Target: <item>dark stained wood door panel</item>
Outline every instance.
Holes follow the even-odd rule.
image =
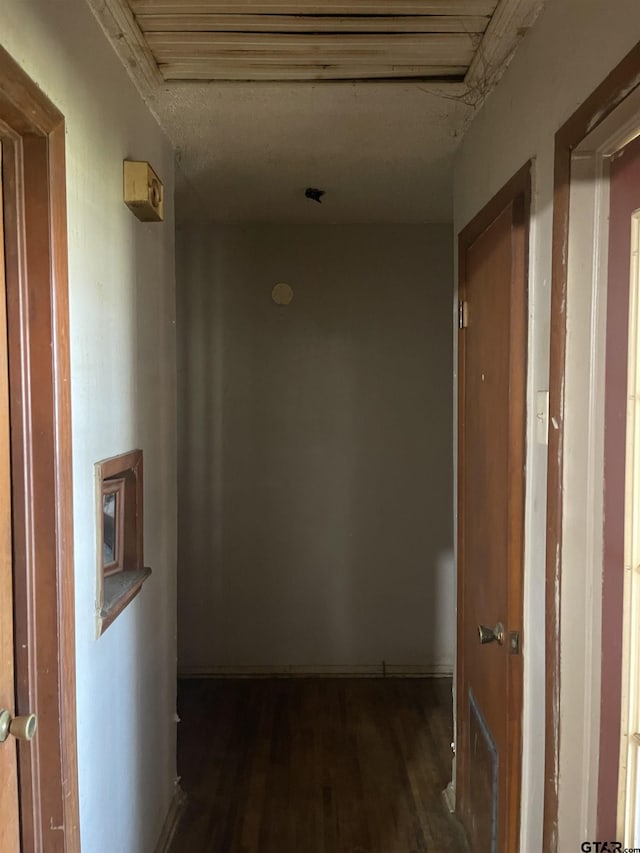
[[[465,326],[459,334],[458,487],[458,652],[457,713],[457,807],[473,853],[514,853],[518,848],[521,768],[523,559],[525,440],[527,231],[528,227],[529,171],[526,167],[460,235],[460,298],[464,303]],[[498,639],[482,644],[479,633],[480,625],[492,630]]]

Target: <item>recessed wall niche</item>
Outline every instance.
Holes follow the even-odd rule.
[[[143,455],[141,450],[135,450],[96,463],[97,581],[97,635],[101,635],[139,592],[144,582],[151,575],[151,569],[144,566],[143,553]]]

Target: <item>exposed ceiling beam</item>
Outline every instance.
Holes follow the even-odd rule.
[[[496,0],[131,0],[131,6],[135,15],[150,14],[204,14],[208,13],[229,14],[282,14],[337,15],[359,14],[366,15],[402,15],[491,15],[496,7]]]
[[[86,0],[126,69],[145,100],[152,98],[164,81],[144,35],[140,29],[126,0]]]
[[[534,21],[545,0],[500,0],[496,8],[496,0],[303,0],[129,0],[87,0],[136,85],[150,105],[161,86],[170,79],[251,79],[282,79],[295,80],[296,68],[303,79],[313,79],[309,68],[316,66],[316,79],[341,79],[355,63],[364,72],[351,79],[462,78],[466,67],[465,85],[476,101],[482,100],[499,78],[524,32]],[[241,61],[247,63],[245,72],[235,66]]]
[[[460,78],[464,73],[466,66],[385,65],[379,62],[374,65],[359,64],[346,62],[330,64],[303,64],[270,62],[266,63],[256,63],[245,60],[239,61],[206,59],[199,62],[194,60],[176,61],[161,65],[161,70],[167,81],[185,80],[208,81],[264,82],[339,81],[359,82],[392,80],[399,82],[410,80],[422,80],[445,87],[444,81],[448,77]]]
[[[203,14],[141,14],[136,19],[143,32],[173,32],[177,31],[212,32],[232,32],[319,33],[323,32],[346,33],[378,32],[383,33],[484,33],[490,20],[488,16],[434,15],[374,16],[356,15],[340,16],[289,15],[226,14],[207,13]]]
[[[159,64],[171,60],[186,60],[203,58],[220,59],[236,57],[249,62],[279,62],[287,56],[300,64],[325,64],[336,60],[395,63],[433,65],[468,65],[472,59],[480,37],[464,34],[403,34],[390,36],[375,34],[343,35],[323,34],[215,33],[171,33],[147,33],[147,39],[153,54]]]

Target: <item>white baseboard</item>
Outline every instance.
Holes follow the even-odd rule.
[[[173,796],[157,843],[155,849],[155,853],[168,853],[172,842],[180,819],[186,805],[186,795],[177,781]]]
[[[230,666],[178,667],[178,678],[242,678],[273,677],[341,677],[348,678],[397,677],[444,677],[452,677],[453,671],[452,666],[447,664],[412,665],[408,664],[390,664],[383,663],[370,665],[303,665],[257,666]]]

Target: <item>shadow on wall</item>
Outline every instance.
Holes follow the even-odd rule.
[[[451,672],[454,658],[455,611],[452,551],[452,234],[450,226],[230,226],[178,232],[179,435],[179,661],[185,672],[294,667],[315,670],[381,671],[383,665],[417,671]],[[270,295],[277,282],[289,283],[295,295],[289,306],[276,305]]]
[[[144,561],[154,572],[137,597],[95,643],[94,652],[101,665],[93,667],[92,676],[100,683],[92,695],[111,695],[117,690],[119,714],[111,715],[108,737],[121,748],[108,748],[106,761],[94,762],[86,789],[117,802],[118,830],[103,841],[96,840],[93,822],[85,821],[83,844],[99,853],[110,853],[114,848],[147,851],[154,850],[174,792],[176,723],[175,718],[175,590],[176,521],[175,324],[175,295],[173,273],[172,219],[160,225],[137,222],[126,209],[122,216],[123,230],[115,244],[127,247],[118,256],[121,272],[111,290],[100,284],[99,298],[95,300],[95,325],[116,350],[100,380],[111,390],[101,396],[104,423],[112,422],[112,432],[108,437],[109,454],[120,453],[140,447],[144,455]],[[130,786],[109,787],[117,777],[130,780]]]
[[[70,245],[70,278],[74,428],[74,518],[76,541],[76,608],[79,782],[83,849],[104,853],[120,850],[153,851],[173,795],[175,775],[175,644],[176,640],[175,583],[176,542],[175,303],[172,221],[160,225],[139,223],[121,202],[122,160],[111,159],[108,187],[118,187],[98,219],[85,216],[89,233],[99,232],[99,247],[92,254],[78,237],[79,250]],[[96,597],[97,543],[94,462],[141,447],[144,454],[145,564],[153,568],[151,579],[102,636],[96,639]],[[118,816],[117,825],[105,829],[104,803],[107,799]],[[70,222],[81,219],[73,195]],[[172,163],[172,153],[166,146],[166,164]],[[118,713],[113,713],[114,695],[117,699]]]

